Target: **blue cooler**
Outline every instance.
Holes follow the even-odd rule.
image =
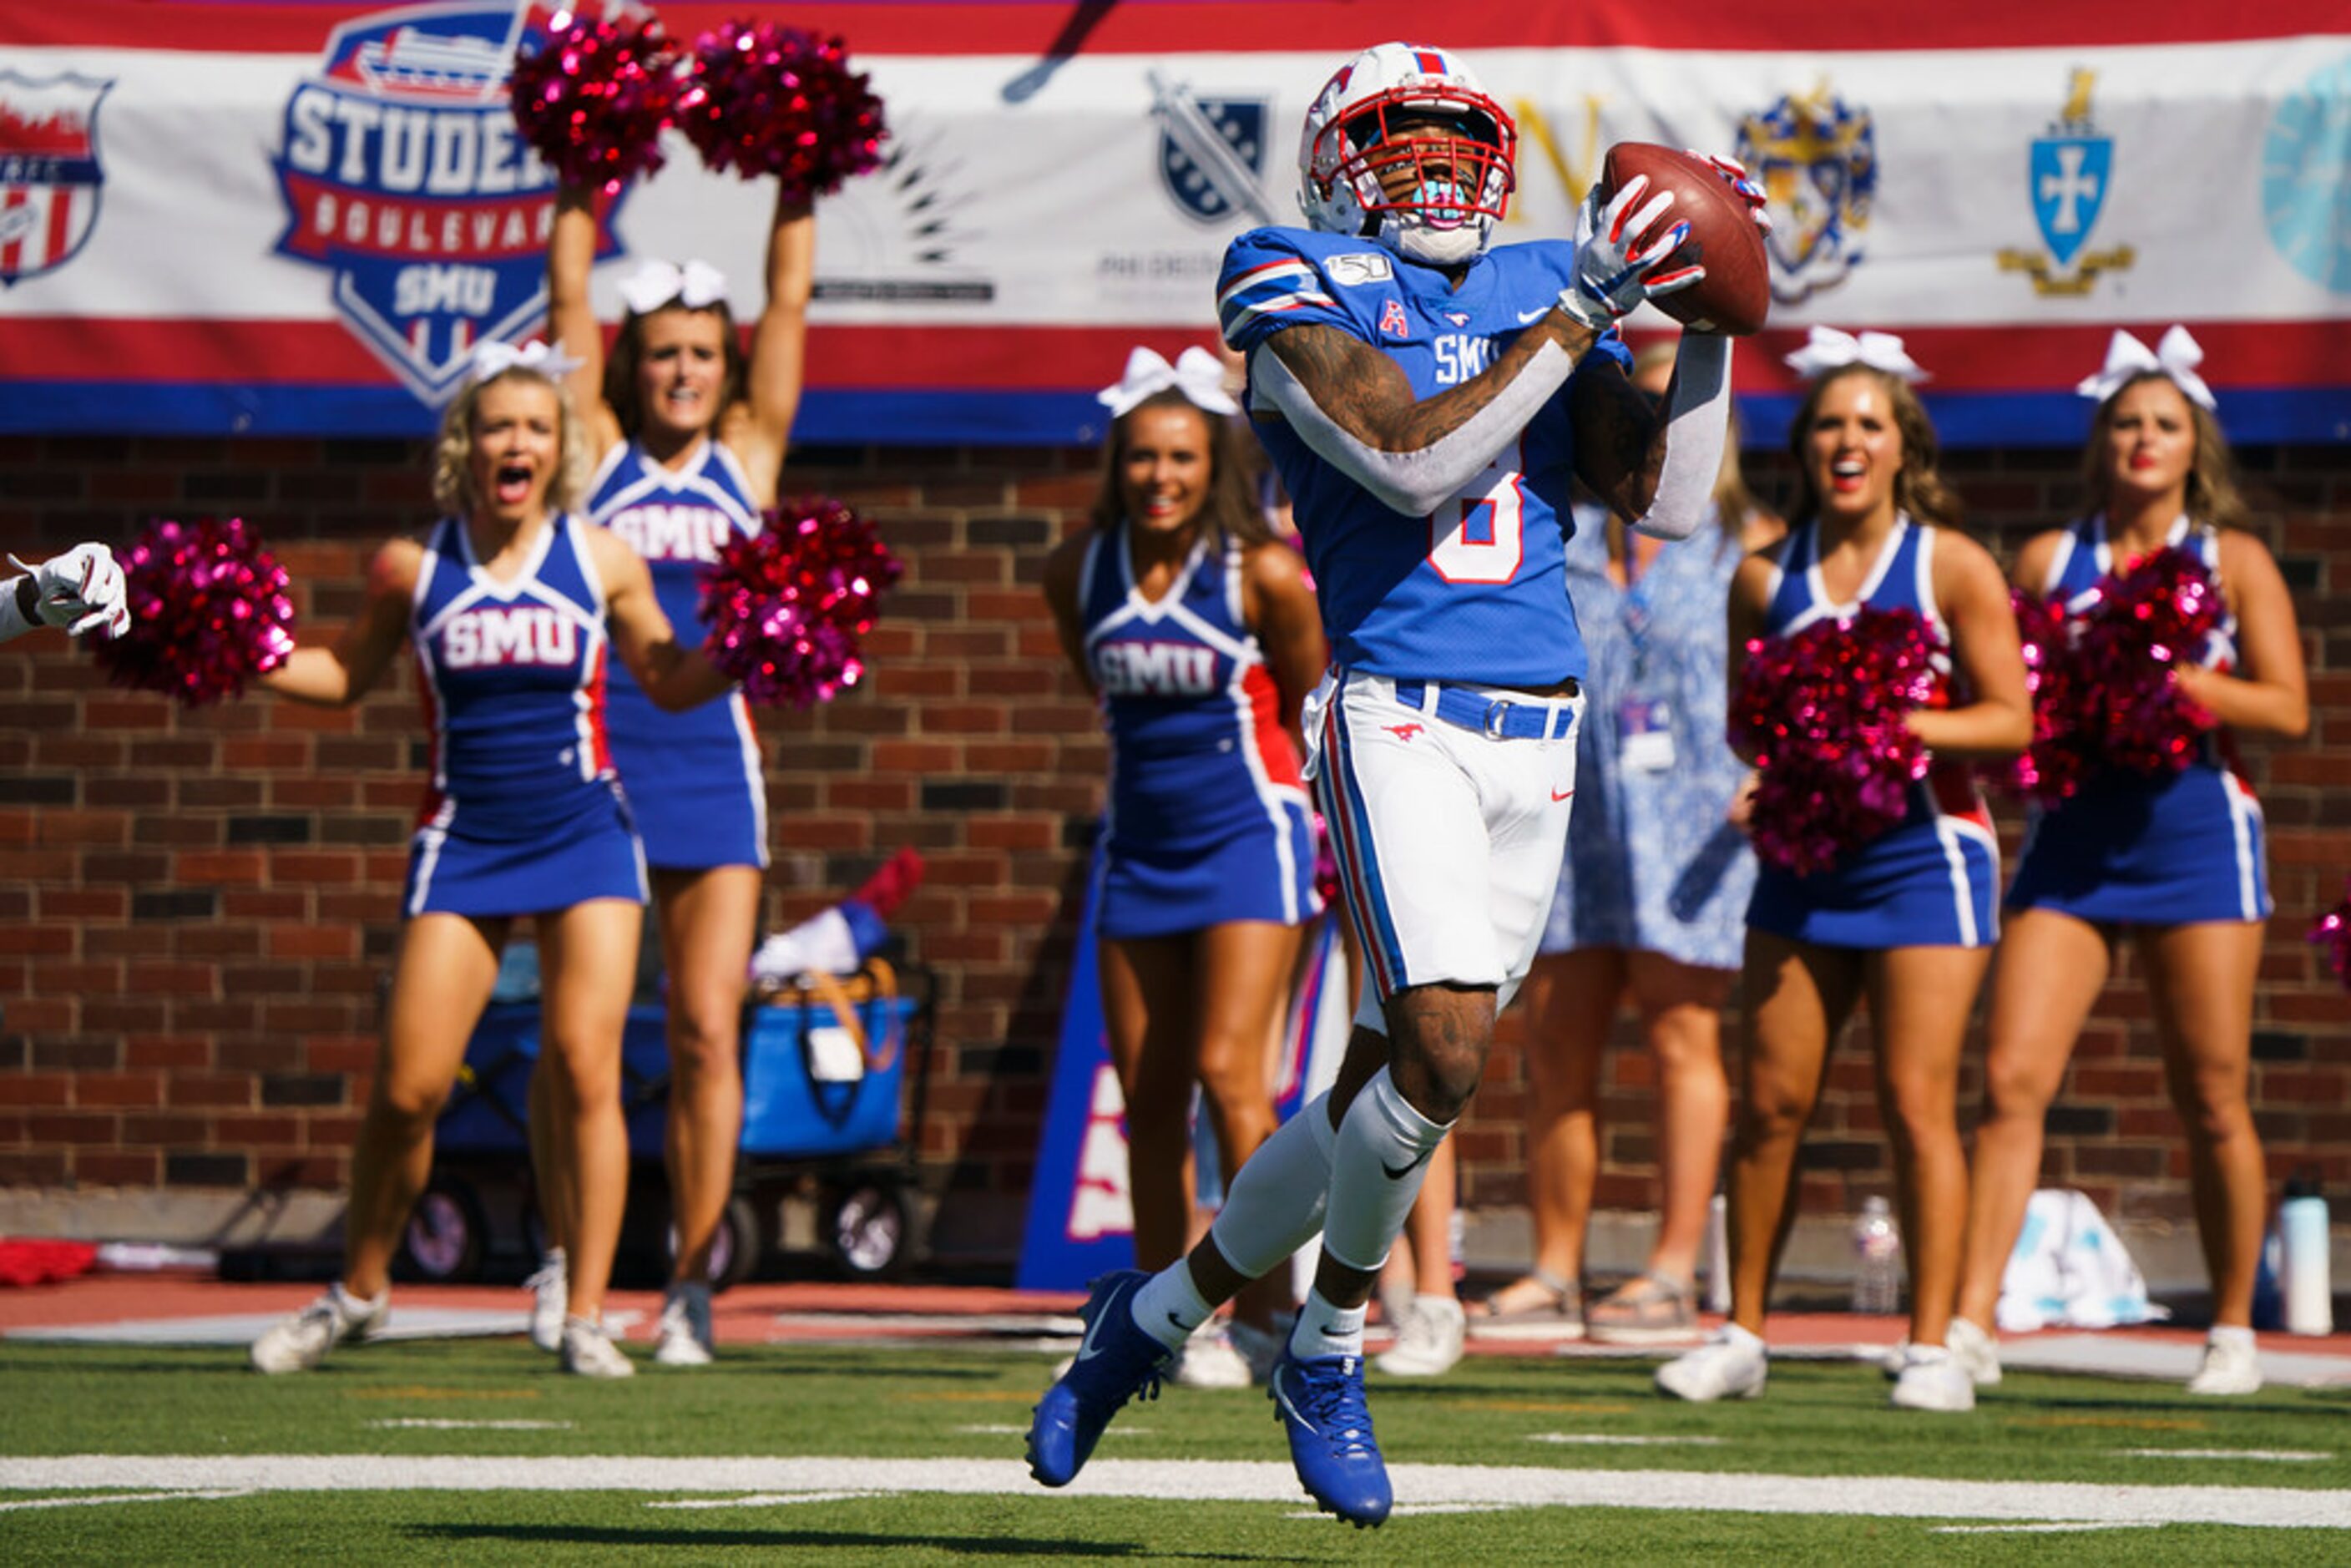
[[[787,993],[755,1008],[744,1044],[745,1110],[741,1150],[752,1156],[802,1156],[849,1154],[888,1147],[898,1142],[908,1029],[917,1003],[904,996],[878,994],[860,977],[848,982],[836,1005],[811,989]],[[854,1019],[855,1030],[842,1026],[841,1007]]]

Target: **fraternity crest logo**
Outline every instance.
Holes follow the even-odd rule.
[[[2073,71],[2068,98],[2058,120],[2029,145],[2028,196],[2045,252],[2003,248],[1996,256],[2001,270],[2025,272],[2039,296],[2069,297],[2088,294],[2101,272],[2126,270],[2135,262],[2135,249],[2128,245],[2095,251],[2085,248],[2106,202],[2114,164],[2114,139],[2097,133],[2089,110],[2095,73],[2084,68]]]
[[[1265,99],[1205,98],[1154,69],[1146,76],[1153,93],[1152,115],[1160,124],[1156,165],[1162,187],[1188,218],[1204,225],[1219,225],[1240,217],[1260,225],[1279,221],[1262,187],[1269,107]]]
[[[1872,113],[1836,97],[1824,78],[1810,94],[1788,94],[1764,110],[1745,115],[1740,120],[1737,155],[1766,191],[1774,229],[1767,238],[1772,298],[1781,304],[1796,304],[1840,284],[1863,259],[1878,172]]]
[[[329,37],[317,75],[297,86],[285,109],[282,148],[274,162],[289,219],[277,253],[330,272],[332,300],[350,328],[420,401],[438,407],[457,390],[475,344],[485,339],[519,340],[545,316],[545,250],[552,222],[555,177],[517,137],[507,103],[516,46],[544,26],[545,9],[507,0],[460,0],[378,12],[340,24]],[[599,257],[618,252],[611,223],[616,202],[600,210]]]
[[[95,227],[104,177],[96,138],[96,116],[113,81],[70,74],[34,79],[14,71],[0,71],[0,286],[8,286],[59,268],[79,251]]]

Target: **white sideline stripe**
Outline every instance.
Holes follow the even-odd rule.
[[[2031,1524],[1976,1526],[1950,1526],[1930,1527],[1930,1532],[1943,1534],[2044,1533],[2085,1532],[2158,1527],[2158,1521],[2079,1522],[2058,1521]]]
[[[416,1417],[394,1417],[372,1420],[366,1424],[372,1427],[392,1429],[540,1431],[545,1430],[571,1430],[574,1425],[571,1421],[517,1419],[477,1419]]]
[[[997,1425],[969,1425],[955,1428],[959,1434],[979,1436],[1025,1437],[1030,1429],[1024,1426],[1000,1424]],[[1117,1437],[1149,1437],[1154,1431],[1146,1426],[1113,1426],[1102,1434],[1103,1440]]]
[[[1398,1500],[1418,1506],[1600,1506],[1681,1511],[2098,1523],[2202,1523],[2351,1530],[2351,1490],[1953,1480],[1896,1477],[1829,1477],[1400,1464],[1390,1471]],[[872,1458],[393,1456],[78,1456],[0,1458],[0,1490],[244,1489],[257,1491],[504,1490],[785,1494],[826,1490],[1046,1498],[1019,1460]],[[1296,1503],[1298,1480],[1286,1462],[1097,1460],[1061,1495]]]
[[[726,1499],[700,1499],[647,1502],[649,1508],[669,1510],[707,1510],[775,1506],[867,1498],[882,1494],[867,1490],[756,1494],[745,1497]]]
[[[2244,1460],[2279,1462],[2323,1461],[2335,1458],[2332,1452],[2302,1450],[2243,1450],[2219,1448],[2144,1448],[2114,1450],[2118,1454],[2126,1457],[2195,1459]]]
[[[1593,1446],[1719,1446],[1725,1439],[1713,1436],[1657,1436],[1622,1434],[1562,1433],[1541,1433],[1529,1436],[1528,1441],[1563,1445]]]
[[[82,1507],[152,1501],[170,1501],[226,1498],[251,1495],[247,1489],[227,1490],[151,1491],[89,1496],[81,1495],[26,1500],[0,1502],[0,1511],[5,1511],[65,1507]]]

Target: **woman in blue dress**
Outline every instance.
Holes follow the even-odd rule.
[[[2100,402],[2085,453],[2085,518],[2032,538],[2018,554],[2011,576],[2017,587],[2083,608],[2103,580],[2165,545],[2192,552],[2218,582],[2225,611],[2220,627],[2196,657],[2172,666],[2176,686],[2215,721],[2205,746],[2179,772],[2158,777],[2111,771],[2090,778],[2072,799],[2034,815],[2007,900],[2008,929],[1996,958],[1990,1018],[1986,1116],[1977,1132],[1968,1247],[1956,1325],[1978,1352],[1970,1368],[1981,1384],[1999,1380],[1994,1319],[2003,1272],[2039,1173],[2044,1114],[2061,1086],[2074,1041],[2110,976],[2116,946],[2129,939],[2144,969],[2172,1099],[2187,1132],[2195,1210],[2213,1291],[2213,1328],[2189,1393],[2237,1396],[2262,1385],[2251,1329],[2252,1300],[2267,1205],[2263,1155],[2247,1098],[2253,999],[2270,903],[2261,809],[2240,772],[2232,736],[2302,737],[2310,723],[2306,681],[2294,603],[2264,544],[2241,528],[2246,516],[2193,339],[2175,327],[2154,353],[2119,332],[2106,370],[2082,383]]]
[[[702,261],[647,260],[619,286],[627,310],[608,358],[589,291],[598,233],[590,190],[568,186],[559,194],[548,256],[550,321],[559,342],[580,361],[566,384],[588,433],[592,472],[581,508],[588,521],[620,536],[647,561],[663,607],[684,647],[700,645],[699,574],[729,539],[759,531],[763,511],[773,507],[803,382],[807,308],[813,286],[814,222],[810,207],[778,191],[765,256],[765,301],[745,353],[721,274]],[[622,670],[614,672],[609,706],[611,747],[645,845],[662,962],[669,1065],[664,1150],[676,1240],[654,1356],[664,1365],[700,1365],[711,1360],[710,1252],[734,1186],[743,1107],[739,1028],[768,853],[766,788],[758,742],[741,695],[684,713],[663,712]],[[562,1294],[562,1204],[543,1201],[550,1249],[534,1283],[548,1301]]]
[[[622,541],[565,510],[578,493],[582,436],[557,382],[562,365],[538,343],[520,351],[493,341],[443,419],[434,489],[446,513],[424,543],[397,538],[378,550],[358,612],[334,642],[304,644],[261,683],[282,697],[347,707],[375,686],[405,642],[414,648],[432,744],[432,773],[413,844],[381,1054],[352,1161],[343,1274],[325,1297],[259,1337],[250,1357],[263,1373],[308,1370],[340,1342],[370,1338],[386,1321],[389,1266],[406,1217],[430,1173],[434,1124],[497,977],[501,950],[517,922],[535,925],[543,973],[543,1057],[569,1168],[572,1253],[559,1350],[568,1371],[622,1377],[632,1370],[603,1330],[601,1309],[626,1194],[626,1133],[621,1103],[621,1046],[646,898],[643,852],[604,739],[604,689],[613,655],[664,707],[688,707],[726,692],[727,680],[674,634],[643,562]]]
[[[2015,755],[2031,738],[2031,717],[2019,639],[2005,582],[1989,552],[1957,530],[1958,502],[1936,471],[1936,434],[1907,379],[1919,373],[1895,343],[1823,333],[1794,362],[1821,371],[1791,426],[1799,486],[1787,540],[1740,563],[1730,589],[1729,681],[1737,688],[1750,639],[1779,637],[1865,607],[1917,612],[1941,647],[1939,691],[1905,721],[1935,760],[1928,778],[1912,785],[1906,819],[1812,875],[1761,866],[1751,899],[1740,986],[1746,1052],[1729,1180],[1731,1320],[1712,1341],[1659,1369],[1658,1386],[1687,1400],[1751,1396],[1763,1391],[1767,1369],[1762,1331],[1771,1281],[1793,1219],[1801,1141],[1823,1087],[1833,1046],[1856,1005],[1866,996],[1875,1041],[1880,1113],[1888,1133],[1911,1291],[1910,1342],[1892,1394],[1896,1406],[1948,1412],[1973,1407],[1973,1386],[1945,1344],[1958,1272],[1967,1177],[1957,1119],[1959,1066],[1969,1018],[1996,935],[1997,839],[1965,762]]]
[[[1726,607],[1731,577],[1743,556],[1779,538],[1783,526],[1757,502],[1742,479],[1734,434],[1713,497],[1714,525],[1673,543],[1627,529],[1595,507],[1581,514],[1568,547],[1568,585],[1591,663],[1567,856],[1542,948],[1527,982],[1528,1181],[1535,1239],[1534,1268],[1496,1293],[1470,1330],[1479,1337],[1592,1337],[1637,1344],[1696,1337],[1695,1271],[1705,1232],[1729,1100],[1720,1051],[1720,1010],[1739,966],[1755,863],[1740,821],[1748,771],[1726,743]],[[1584,1313],[1579,1287],[1583,1247],[1599,1166],[1599,1071],[1619,1006],[1630,1003],[1656,1070],[1660,1222],[1643,1273]],[[1661,396],[1670,374],[1675,348],[1660,343],[1635,358],[1634,383]]]
[[[1303,924],[1317,914],[1311,806],[1300,773],[1299,705],[1324,673],[1325,647],[1314,599],[1298,553],[1274,538],[1251,491],[1218,361],[1195,348],[1173,365],[1138,349],[1121,384],[1102,394],[1114,416],[1092,525],[1048,558],[1042,589],[1071,668],[1101,706],[1110,743],[1110,789],[1095,899],[1103,1014],[1126,1107],[1136,1263],[1155,1270],[1175,1261],[1186,1249],[1191,1205],[1184,1176],[1194,1084],[1197,1083],[1228,1181],[1277,1124],[1267,1051],[1284,1004]],[[1238,1321],[1270,1335],[1272,1312],[1290,1304],[1267,1282],[1236,1301]],[[1196,1350],[1195,1381],[1239,1364],[1217,1350]]]

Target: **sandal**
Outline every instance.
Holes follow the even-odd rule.
[[[1566,1341],[1583,1338],[1584,1328],[1581,1286],[1538,1268],[1489,1297],[1482,1312],[1468,1316],[1467,1332],[1475,1339]],[[1502,1297],[1529,1286],[1538,1287],[1541,1296],[1533,1305],[1498,1311],[1494,1303]]]
[[[1635,1278],[1590,1309],[1588,1315],[1591,1336],[1595,1342],[1637,1345],[1662,1344],[1693,1342],[1700,1336],[1692,1284],[1661,1273],[1650,1272]]]

